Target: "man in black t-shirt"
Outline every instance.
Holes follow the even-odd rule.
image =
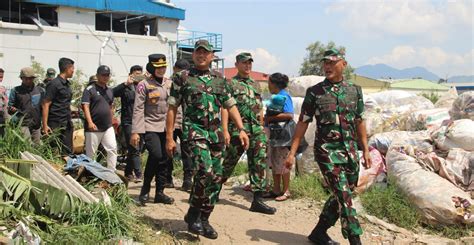
[[[101,143],[107,154],[107,167],[111,169],[115,170],[117,159],[117,145],[114,130],[112,126],[113,108],[113,92],[107,85],[110,79],[110,67],[102,65],[97,68],[97,80],[95,83],[91,84],[84,90],[82,98],[82,106],[85,118],[84,124],[85,134],[85,141],[86,155],[92,159],[95,159],[95,155],[99,145]]]
[[[54,79],[49,82],[46,87],[45,97],[42,103],[42,125],[44,134],[47,135],[51,134],[53,130],[59,130],[58,136],[61,143],[62,154],[67,155],[72,153],[72,148],[73,126],[71,119],[71,111],[70,107],[71,103],[72,93],[68,79],[72,78],[74,73],[74,61],[68,58],[61,58],[59,61],[59,66],[60,74]]]

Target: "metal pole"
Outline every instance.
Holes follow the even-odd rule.
[[[9,22],[11,22],[11,0],[9,0]]]

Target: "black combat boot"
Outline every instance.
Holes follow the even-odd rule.
[[[362,244],[360,239],[359,235],[350,235],[348,238],[350,245],[360,245]]]
[[[216,239],[218,238],[218,234],[212,226],[210,225],[209,220],[210,213],[201,212],[201,220],[202,226],[204,231],[203,236],[210,239]]]
[[[181,189],[184,191],[188,192],[191,191],[192,185],[192,171],[186,171],[184,172],[183,183]]]
[[[153,178],[154,177],[148,178],[150,177],[145,177],[140,193],[139,198],[140,205],[145,206],[145,204],[149,199],[149,194],[151,186],[151,182]]]
[[[174,199],[173,198],[168,196],[165,194],[164,193],[162,188],[157,188],[156,191],[154,201],[154,203],[172,204],[174,203]]]
[[[259,191],[255,192],[254,191],[254,196],[253,201],[249,210],[253,212],[257,212],[265,214],[273,214],[276,212],[276,208],[268,206],[268,205],[264,203],[262,198],[263,192]]]
[[[320,217],[318,223],[311,233],[308,237],[309,240],[315,244],[322,245],[338,245],[341,244],[337,242],[332,240],[327,233],[327,231],[331,226],[327,221],[326,219]]]
[[[201,213],[200,209],[194,207],[190,207],[187,213],[184,218],[184,220],[188,225],[188,231],[194,234],[199,235],[203,235],[204,233],[203,227],[200,219]]]

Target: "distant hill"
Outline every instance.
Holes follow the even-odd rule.
[[[433,73],[422,67],[415,67],[403,69],[397,69],[387,65],[383,64],[378,64],[374,65],[365,65],[355,69],[356,74],[364,76],[375,79],[390,79],[388,78],[395,79],[404,79],[417,78],[421,78],[432,81],[437,81],[441,78]]]
[[[472,76],[454,76],[449,78],[448,81],[449,82],[474,82],[474,75],[470,75]]]

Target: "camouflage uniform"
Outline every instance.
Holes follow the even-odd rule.
[[[261,89],[259,83],[254,81],[250,78],[243,78],[237,75],[230,81],[232,96],[236,100],[238,109],[243,121],[244,129],[250,140],[249,148],[247,152],[249,173],[252,191],[265,191],[267,183],[263,173],[266,168],[266,151],[267,139],[261,121],[261,112],[262,108]],[[239,135],[239,131],[234,122],[229,122],[229,132],[231,136],[231,141],[225,153],[224,165],[224,178],[227,179],[232,173],[238,161],[244,152],[244,149],[240,142]]]
[[[194,69],[190,69],[189,71],[185,70],[174,75],[168,104],[177,108],[184,103],[183,120],[183,143],[192,160],[193,169],[197,171],[195,175],[189,202],[192,207],[199,208],[201,212],[208,213],[212,211],[217,200],[221,185],[223,172],[222,163],[222,156],[224,149],[224,140],[219,115],[221,107],[230,108],[235,105],[235,100],[230,96],[228,84],[222,76],[213,72]]]
[[[334,225],[339,217],[341,218],[342,234],[346,238],[350,235],[358,235],[362,234],[362,230],[356,216],[356,211],[352,206],[352,192],[357,183],[359,170],[357,150],[357,131],[355,121],[362,119],[364,106],[361,88],[348,81],[344,81],[334,84],[327,80],[307,89],[299,120],[308,123],[315,117],[317,122],[317,127],[314,148],[315,161],[317,162],[325,179],[329,185],[332,194],[325,204],[319,219],[325,219],[329,224]]]

